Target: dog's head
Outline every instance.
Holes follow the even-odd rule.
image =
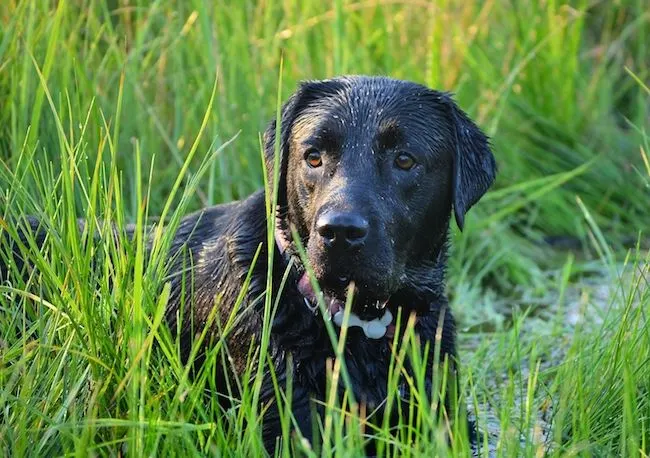
[[[342,298],[350,281],[354,281],[357,289],[354,309],[359,313],[372,314],[376,304],[380,308],[400,290],[428,280],[422,270],[433,269],[446,240],[452,207],[458,226],[462,229],[466,212],[481,198],[495,179],[495,162],[486,137],[446,93],[438,92],[414,83],[379,77],[344,77],[329,80],[305,82],[283,106],[279,139],[280,162],[278,191],[280,243],[291,246],[290,224],[295,226],[321,286],[329,297]],[[265,135],[267,168],[272,175],[276,134],[274,120]]]

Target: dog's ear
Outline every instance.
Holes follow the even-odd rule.
[[[304,81],[299,84],[297,89],[283,105],[281,109],[280,120],[280,131],[279,152],[280,156],[278,176],[279,183],[278,188],[278,205],[282,206],[286,205],[286,181],[291,131],[294,123],[302,111],[311,103],[324,96],[335,94],[342,86],[342,82],[337,80],[324,80],[320,81]],[[273,186],[276,133],[276,119],[272,119],[268,125],[263,137],[265,159],[269,185]]]
[[[462,110],[458,107],[449,94],[442,94],[441,99],[446,106],[452,129],[454,148],[452,185],[453,189],[453,202],[455,217],[458,226],[462,231],[464,224],[464,217],[468,210],[483,196],[494,181],[497,169],[495,159],[490,148],[489,139]]]
[[[278,205],[284,205],[286,198],[286,174],[288,158],[288,143],[292,125],[295,119],[295,114],[296,100],[299,98],[300,88],[282,105],[280,116],[280,134],[278,154],[280,155],[278,175]],[[272,119],[268,124],[263,137],[265,163],[267,176],[270,189],[273,189],[275,174],[274,169],[276,149],[277,123],[277,119]]]

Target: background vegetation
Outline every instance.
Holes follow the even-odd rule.
[[[172,222],[194,208],[242,197],[263,185],[259,134],[274,115],[279,92],[284,100],[299,81],[347,73],[384,74],[455,92],[460,105],[491,135],[500,170],[497,186],[468,216],[467,230],[456,234],[448,288],[462,331],[463,382],[483,434],[481,455],[524,455],[647,456],[650,449],[650,347],[647,234],[650,218],[650,137],[650,11],[643,0],[586,1],[337,0],[333,1],[71,0],[47,1],[3,0],[0,16],[0,229],[15,237],[11,221],[24,214],[38,215],[53,232],[42,251],[30,254],[41,272],[25,283],[16,276],[0,287],[0,447],[9,455],[117,455],[119,450],[145,455],[217,454],[226,451],[248,455],[260,452],[254,386],[246,389],[239,407],[225,413],[203,397],[220,352],[199,379],[191,381],[160,321],[165,295],[157,294],[163,255],[144,266],[141,236],[134,244],[90,243],[94,232],[108,229],[98,222],[79,235],[75,217],[137,223],[140,234],[148,216],[165,214]],[[391,436],[388,431],[376,432],[404,453],[469,454],[460,440],[446,450],[433,427],[431,434]],[[346,437],[340,428],[347,419],[329,404],[334,420],[327,433],[337,455],[354,455],[360,446],[359,427]],[[163,354],[151,351],[154,342],[162,343]]]

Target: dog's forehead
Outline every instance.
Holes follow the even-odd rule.
[[[444,107],[437,99],[437,93],[417,84],[384,78],[375,78],[365,77],[321,82],[310,91],[310,99],[296,120],[293,129],[294,138],[307,140],[331,137],[341,140],[352,137],[363,137],[381,142],[416,136],[423,141],[442,141],[447,129],[443,121]]]
[[[419,112],[429,111],[432,107],[431,101],[426,98],[432,93],[425,88],[411,83],[394,80],[364,78],[351,80],[346,84],[334,85],[335,89],[331,92],[325,92],[319,97],[315,97],[311,106],[317,111],[321,110],[343,123],[348,122],[352,124],[363,122],[367,125],[371,122],[378,126],[386,124],[396,125],[400,118],[408,118]]]

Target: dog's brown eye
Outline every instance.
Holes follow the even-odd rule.
[[[322,159],[321,154],[318,150],[314,149],[311,149],[307,151],[305,155],[305,159],[307,163],[310,167],[315,168],[320,167],[322,164]]]
[[[407,154],[401,154],[396,157],[395,162],[395,163],[397,167],[403,170],[409,170],[415,165],[415,161],[413,157],[411,155]]]

